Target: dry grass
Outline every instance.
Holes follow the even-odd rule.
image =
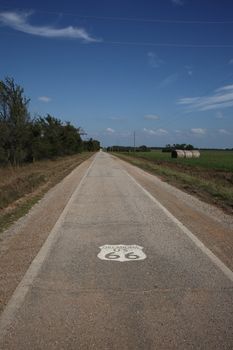
[[[18,218],[26,213],[35,202],[50,188],[59,182],[76,167],[85,160],[90,157],[93,153],[85,153],[87,152],[81,154],[59,158],[55,160],[47,160],[25,165],[21,167],[10,167],[0,168],[0,231],[7,228],[8,226]]]

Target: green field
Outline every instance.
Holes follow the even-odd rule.
[[[201,199],[219,206],[229,213],[233,215],[233,151],[201,151],[201,156],[197,159],[185,159],[179,158],[177,159],[171,158],[171,153],[164,153],[160,150],[156,150],[149,152],[127,152],[115,153],[113,154],[151,173],[159,176],[162,180],[166,181],[175,186],[195,195]]]
[[[233,172],[233,151],[201,151],[201,156],[197,159],[185,159],[179,158],[177,159],[171,158],[171,153],[166,153],[159,150],[148,152],[132,152],[128,155],[135,157],[147,159],[151,161],[159,162],[161,161],[165,163],[170,162],[174,164],[180,164],[192,167],[201,167],[211,169]],[[121,153],[127,155],[128,153]]]

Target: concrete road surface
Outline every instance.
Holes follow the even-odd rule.
[[[0,320],[0,348],[20,350],[35,349],[149,349],[233,349],[233,273],[224,265],[187,230],[132,179],[115,159],[100,151],[71,199],[62,215],[7,306]]]

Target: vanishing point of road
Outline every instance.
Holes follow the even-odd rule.
[[[105,153],[99,151],[72,196],[61,216],[6,307],[0,319],[0,350],[67,349],[102,349],[124,350],[129,349],[233,349],[233,273],[190,231],[166,209],[130,175],[123,168],[120,161]]]

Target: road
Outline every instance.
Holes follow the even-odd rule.
[[[233,349],[233,273],[214,255],[184,226],[126,172],[119,162],[107,154],[99,152],[80,183],[55,226],[15,292],[0,320],[0,348],[21,350],[34,349],[161,349]]]

